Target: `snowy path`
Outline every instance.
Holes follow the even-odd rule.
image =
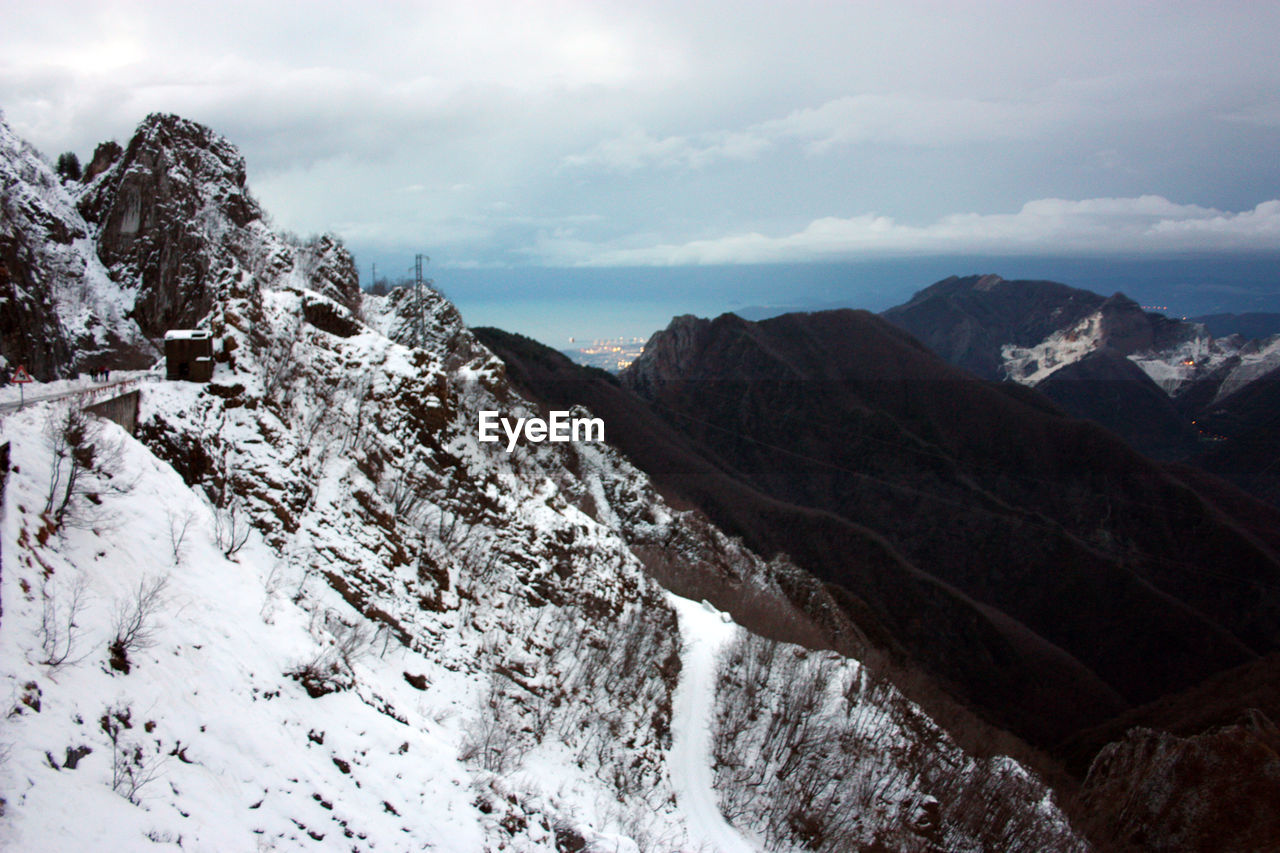
[[[668,599],[678,615],[683,647],[680,680],[673,697],[673,741],[670,756],[670,768],[679,806],[687,817],[690,837],[696,849],[726,853],[753,853],[759,849],[751,844],[722,817],[713,785],[711,727],[714,717],[716,657],[720,649],[734,634],[736,626],[711,607],[669,594]]]

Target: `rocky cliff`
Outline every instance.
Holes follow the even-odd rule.
[[[76,185],[65,187],[42,157],[14,135],[0,117],[0,355],[11,367],[22,363],[40,381],[69,376],[79,371],[105,367],[129,368],[151,364],[157,351],[131,318],[133,293],[113,280],[93,249],[93,229],[75,208]]]

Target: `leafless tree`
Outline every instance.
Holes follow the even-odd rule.
[[[101,421],[87,414],[77,404],[52,408],[44,429],[52,451],[49,483],[44,510],[57,528],[67,523],[92,523],[97,516],[85,506],[99,507],[102,492],[125,493],[133,485],[121,476],[122,443],[104,438]]]
[[[195,519],[195,514],[189,509],[178,511],[169,508],[166,512],[167,525],[171,550],[175,565],[180,564],[182,560],[188,532]]]
[[[85,603],[87,582],[82,573],[72,582],[67,599],[59,601],[54,580],[49,578],[42,589],[41,621],[39,630],[43,657],[40,663],[54,668],[76,663],[79,659],[73,657],[78,638],[78,626],[76,621]]]
[[[215,508],[213,516],[214,534],[215,542],[226,557],[230,558],[246,544],[251,530],[248,519],[239,501],[232,498],[225,507]]]
[[[127,673],[131,670],[130,654],[150,647],[154,642],[154,619],[164,603],[164,596],[169,580],[168,575],[143,578],[129,596],[117,601],[113,621],[113,640],[109,643],[110,663],[114,669]]]

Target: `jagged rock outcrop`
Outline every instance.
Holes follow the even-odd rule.
[[[696,350],[711,324],[710,320],[692,315],[681,315],[672,319],[667,328],[660,333],[654,335],[646,345],[644,357],[633,364],[628,372],[630,385],[644,396],[654,391],[664,382],[678,377],[681,367],[686,361],[690,353]]]
[[[4,128],[0,156],[5,188],[0,237],[0,297],[9,299],[0,326],[0,352],[10,363],[25,363],[38,379],[49,379],[96,367],[135,368],[150,366],[160,356],[155,342],[169,329],[191,327],[205,319],[217,299],[261,286],[310,290],[308,320],[330,331],[354,334],[362,300],[353,257],[332,234],[306,242],[271,232],[247,188],[245,162],[236,148],[207,127],[172,115],[153,114],[142,123],[126,148],[107,142],[99,146],[84,184],[62,184],[38,155]]]
[[[209,312],[217,287],[237,270],[255,270],[255,250],[261,241],[262,210],[247,192],[245,162],[235,147],[206,127],[173,115],[151,114],[140,126],[120,158],[91,184],[78,201],[80,211],[98,230],[96,241],[99,256],[115,281],[137,290],[132,315],[146,335],[159,338],[167,329],[192,327]]]
[[[1080,795],[1091,811],[1095,830],[1123,850],[1146,851],[1207,850],[1246,853],[1280,848],[1280,730],[1260,711],[1252,711],[1239,722],[1186,738],[1145,728],[1132,728],[1122,740],[1104,747],[1092,764]]]
[[[90,162],[86,167],[82,176],[82,182],[87,184],[111,167],[123,154],[123,148],[115,140],[109,140],[98,145]]]
[[[156,350],[127,317],[133,296],[113,283],[92,249],[92,229],[79,214],[70,193],[38,153],[16,137],[0,117],[0,354],[12,366],[23,364],[38,380],[49,380],[100,367],[132,368],[148,366],[156,358]]]
[[[302,248],[300,255],[300,274],[311,289],[336,301],[353,313],[359,313],[362,299],[358,274],[353,257],[337,238],[330,234],[323,234]]]

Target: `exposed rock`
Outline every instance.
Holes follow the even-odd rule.
[[[217,285],[234,269],[254,269],[257,235],[251,225],[261,227],[262,211],[247,191],[244,160],[235,147],[206,127],[172,115],[152,114],[141,124],[121,158],[80,198],[79,207],[86,219],[99,227],[97,241],[98,255],[120,285],[138,290],[132,314],[145,334],[156,338],[169,329],[192,327],[209,312]]]
[[[329,234],[324,234],[302,249],[301,256],[302,272],[309,288],[321,294],[330,297],[353,313],[359,312],[362,298],[357,271],[353,257],[337,238]]]
[[[1123,849],[1151,851],[1211,850],[1220,851],[1280,850],[1280,732],[1262,712],[1253,711],[1238,723],[1186,738],[1145,728],[1132,728],[1122,740],[1105,746],[1093,762],[1081,795],[1094,814],[1096,837],[1112,840]]]
[[[1105,300],[1098,294],[1049,281],[1007,281],[995,275],[952,277],[919,291],[909,302],[883,312],[884,318],[913,334],[944,359],[988,379],[1002,379],[1002,347],[1008,343],[1030,348],[1057,330],[1070,327],[1099,309]]]
[[[67,374],[71,361],[70,347],[56,313],[51,289],[41,286],[35,266],[31,261],[31,249],[25,243],[21,229],[11,229],[8,220],[0,224],[0,310],[0,354],[12,365],[23,364],[36,379],[47,381]],[[6,212],[0,208],[0,217],[7,219]]]
[[[350,337],[358,333],[363,327],[351,314],[347,309],[331,300],[310,295],[303,303],[303,315],[307,322],[323,331],[342,337]]]
[[[666,329],[656,332],[647,343],[643,354],[628,370],[628,384],[642,396],[650,396],[663,382],[680,377],[683,366],[690,354],[698,348],[700,339],[706,335],[712,321],[692,315],[683,315],[674,317]]]
[[[1140,305],[1121,293],[1115,293],[1099,306],[1100,322],[1099,346],[1109,348],[1126,356],[1138,353],[1163,350],[1195,338],[1203,330],[1195,324],[1171,319],[1159,314],[1143,310]]]
[[[86,184],[91,183],[96,177],[109,169],[120,157],[123,153],[122,147],[114,139],[100,143],[96,148],[92,160],[86,168],[82,177],[82,182]]]
[[[157,352],[125,315],[133,298],[113,283],[92,251],[89,226],[80,216],[67,189],[41,157],[0,121],[0,306],[0,355],[12,364],[24,364],[36,379],[49,380],[100,367],[133,368],[149,366]]]

